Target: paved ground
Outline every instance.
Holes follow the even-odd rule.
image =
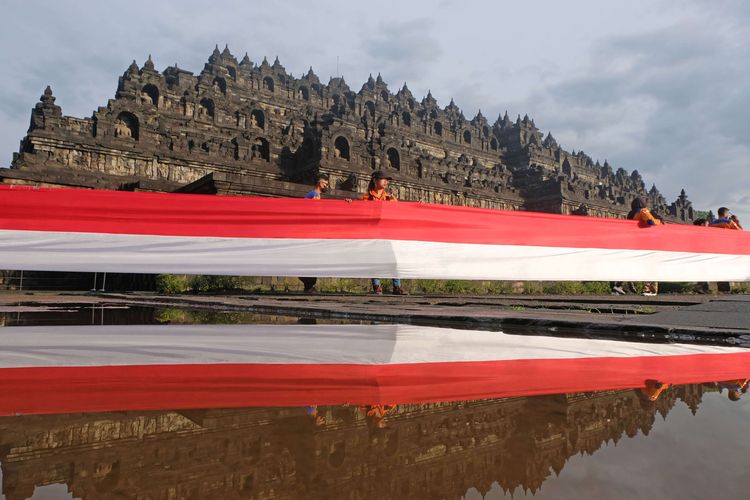
[[[80,293],[36,293],[32,294],[0,293],[0,312],[27,311],[55,304],[106,303],[228,310],[310,317],[399,322],[485,329],[528,329],[550,332],[615,336],[693,338],[702,340],[721,339],[738,339],[744,343],[750,341],[750,295],[705,296],[701,295],[664,295],[656,297],[626,296],[542,296],[520,295],[490,296],[390,296],[326,294],[309,295],[297,294],[193,295],[161,295],[149,293],[109,293],[93,295]]]

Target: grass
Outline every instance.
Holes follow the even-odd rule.
[[[608,295],[610,291],[610,282],[588,281],[581,282],[571,281],[548,282],[534,281],[505,281],[437,280],[416,279],[404,281],[404,286],[411,294],[428,295],[432,294],[463,295],[494,295],[511,294],[581,296],[590,295]],[[157,291],[166,294],[200,293],[267,292],[302,292],[302,283],[296,278],[281,278],[196,275],[157,275]],[[320,278],[316,286],[318,292],[327,293],[365,294],[372,292],[369,279],[341,278]],[[660,283],[660,293],[693,293],[695,283]],[[733,293],[750,293],[750,283],[736,283],[733,288]],[[392,280],[382,279],[384,290],[390,290]],[[643,287],[639,282],[636,287]]]

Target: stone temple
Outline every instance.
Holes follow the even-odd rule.
[[[692,205],[683,191],[671,204],[653,186],[649,191],[639,173],[596,162],[582,151],[565,151],[548,132],[545,136],[528,116],[510,119],[506,113],[491,123],[480,111],[469,120],[453,101],[442,109],[430,93],[418,101],[405,84],[394,94],[380,76],[368,79],[357,92],[348,86],[343,77],[330,78],[324,85],[311,69],[305,75],[295,79],[279,62],[255,64],[246,55],[239,62],[226,47],[220,52],[217,46],[198,75],[175,66],[157,72],[150,57],[140,69],[134,61],[120,77],[115,97],[88,118],[64,116],[49,86],[31,112],[31,124],[9,169],[0,169],[0,182],[7,184],[233,195],[302,196],[318,173],[328,173],[333,187],[330,198],[350,198],[365,190],[371,172],[381,168],[394,177],[393,189],[401,200],[494,208],[624,218],[634,197],[646,196],[656,211],[672,222],[689,222],[695,217]]]

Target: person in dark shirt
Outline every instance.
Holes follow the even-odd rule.
[[[695,287],[695,292],[699,294],[708,294],[710,291],[710,287],[708,282],[698,282]],[[694,226],[699,226],[708,227],[709,225],[709,220],[705,218],[700,218],[693,221]]]
[[[725,207],[720,207],[717,212],[718,219],[712,220],[708,227],[736,230],[742,230],[742,228],[737,217],[730,212],[729,208]],[[731,293],[731,284],[728,282],[717,282],[717,291],[721,293]]]
[[[329,186],[329,176],[323,173],[318,175],[316,178],[316,182],[315,187],[304,196],[305,199],[320,200],[322,194],[328,190]],[[305,293],[311,293],[315,292],[315,288],[317,281],[317,277],[299,277],[303,284]]]

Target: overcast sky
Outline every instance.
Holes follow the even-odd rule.
[[[612,2],[590,0],[482,1],[389,1],[361,3],[349,1],[143,1],[113,2],[58,0],[54,1],[4,0],[0,42],[0,64],[4,74],[0,103],[0,166],[8,166],[28,126],[30,111],[47,84],[51,85],[64,114],[85,118],[114,95],[118,78],[134,58],[141,65],[151,53],[159,71],[173,64],[198,73],[216,44],[228,46],[239,59],[246,51],[255,63],[278,56],[289,72],[299,77],[311,65],[323,82],[338,71],[356,91],[370,74],[380,73],[394,92],[405,82],[418,98],[431,91],[442,107],[453,97],[469,119],[480,109],[491,121],[507,109],[512,116],[529,114],[543,132],[550,131],[566,150],[583,150],[595,159],[641,173],[649,187],[654,182],[669,201],[674,201],[683,186],[698,210],[726,205],[750,219],[750,64],[750,3],[742,0],[684,1],[639,0]]]

